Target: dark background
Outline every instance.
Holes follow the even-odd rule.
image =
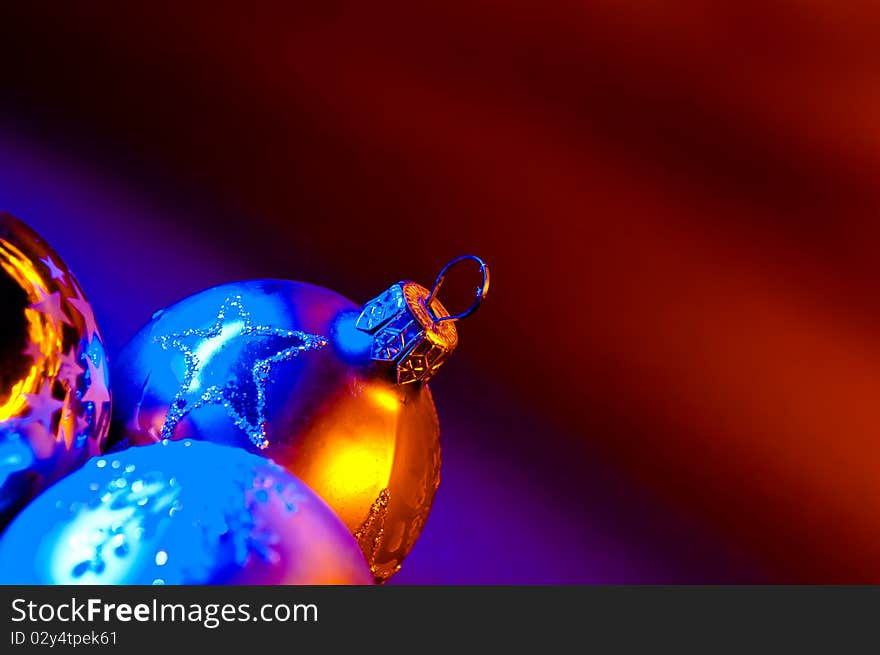
[[[362,302],[401,277],[429,283],[445,261],[462,252],[477,252],[493,266],[493,289],[482,311],[461,325],[461,349],[432,384],[443,428],[444,476],[431,521],[395,581],[427,583],[879,582],[880,574],[880,301],[876,295],[880,196],[880,10],[871,3],[779,2],[477,2],[457,3],[244,3],[29,3],[0,12],[0,205],[31,224],[56,246],[89,294],[113,354],[156,309],[204,287],[239,278],[282,277],[322,284]]]

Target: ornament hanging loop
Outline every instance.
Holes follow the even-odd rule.
[[[441,269],[428,296],[424,301],[424,305],[436,323],[447,321],[457,321],[467,317],[474,313],[485,298],[488,293],[490,284],[490,274],[488,265],[479,257],[469,254],[465,254],[451,260]],[[431,305],[443,283],[447,272],[454,266],[466,260],[474,261],[478,264],[482,279],[481,284],[477,287],[475,300],[469,307],[460,313],[441,317],[436,317],[430,309]]]
[[[393,364],[398,384],[424,382],[431,378],[456,348],[459,341],[455,322],[474,313],[488,293],[490,276],[488,267],[482,259],[473,255],[462,255],[448,262],[439,273],[431,290],[413,281],[400,281],[362,306],[355,328],[372,335],[370,354],[373,361]],[[474,303],[462,312],[451,315],[436,296],[451,268],[467,259],[478,264],[482,279],[476,290]]]

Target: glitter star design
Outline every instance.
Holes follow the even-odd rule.
[[[29,305],[29,308],[51,316],[57,320],[68,325],[72,325],[69,319],[65,313],[61,305],[61,292],[55,291],[36,303]]]
[[[68,299],[68,303],[78,311],[84,320],[86,329],[85,333],[88,340],[91,341],[99,332],[91,305],[84,297],[83,293],[77,282],[74,282],[73,287],[77,295]]]
[[[227,297],[219,308],[216,322],[208,329],[190,329],[171,334],[155,337],[154,341],[166,350],[176,350],[184,355],[185,371],[182,384],[172,400],[161,433],[162,438],[172,438],[177,424],[190,412],[207,405],[221,405],[232,420],[248,437],[256,447],[262,449],[268,447],[265,410],[266,388],[271,381],[271,369],[275,364],[295,358],[305,352],[324,348],[328,343],[324,336],[254,324],[241,302],[241,296]]]
[[[52,394],[51,383],[47,380],[44,384],[39,394],[24,394],[27,400],[30,410],[29,418],[41,424],[50,432],[52,431],[52,426],[54,415],[64,404],[63,402],[54,398]]]
[[[39,260],[44,263],[49,270],[51,278],[54,280],[60,280],[64,283],[65,272],[56,265],[51,255],[47,255],[47,257]]]

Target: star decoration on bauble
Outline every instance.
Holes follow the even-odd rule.
[[[68,298],[68,303],[78,311],[84,320],[86,329],[85,335],[90,342],[95,336],[99,335],[99,332],[93,310],[90,304],[84,297],[84,295],[78,283],[74,282],[73,286],[76,293],[76,297]]]
[[[110,401],[110,393],[104,381],[105,375],[102,373],[103,361],[99,361],[96,365],[90,357],[85,357],[85,362],[88,368],[88,374],[89,382],[86,390],[82,397],[82,402],[88,402],[90,401],[95,403],[96,413],[105,406],[103,404]]]
[[[68,449],[72,448],[76,442],[85,438],[84,435],[89,426],[89,422],[85,415],[68,413],[64,415],[60,424],[60,432],[64,442]]]
[[[84,435],[89,426],[89,421],[85,416],[81,415],[76,415],[74,418],[75,432],[76,436]]]
[[[64,402],[54,398],[52,394],[52,383],[46,380],[38,394],[24,393],[30,410],[29,418],[32,420],[41,424],[51,433],[53,426],[53,421],[55,413],[63,407]]]
[[[60,280],[64,283],[63,279],[66,275],[65,271],[59,268],[55,263],[51,255],[48,255],[44,258],[40,259],[47,267],[49,269],[50,275],[53,280]]]
[[[21,353],[31,358],[35,362],[39,361],[42,356],[42,351],[39,342],[32,340],[28,342],[26,347]]]
[[[68,325],[72,325],[61,304],[62,300],[60,292],[56,291],[45,296],[40,301],[30,304],[29,308],[50,316],[60,322]]]
[[[184,356],[185,370],[181,385],[171,402],[161,433],[162,438],[173,438],[176,426],[186,415],[203,406],[220,405],[257,448],[266,448],[269,444],[266,428],[265,406],[267,385],[271,382],[271,368],[280,362],[293,359],[305,352],[325,347],[328,342],[324,337],[299,331],[254,324],[250,315],[242,305],[240,296],[236,295],[225,299],[218,311],[216,321],[206,329],[190,329],[155,337],[154,341],[164,349],[179,351]]]
[[[84,370],[80,364],[74,347],[71,347],[68,353],[59,355],[60,366],[58,377],[67,382],[69,388],[74,390],[77,386],[77,380],[80,375],[84,373]]]

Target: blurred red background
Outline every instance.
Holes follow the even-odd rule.
[[[131,231],[111,232],[118,249],[103,271],[70,257],[117,347],[161,304],[232,277],[289,277],[318,282],[362,301],[401,276],[428,283],[443,262],[461,252],[476,252],[492,263],[494,287],[483,311],[462,326],[462,350],[434,384],[448,454],[437,512],[399,581],[611,582],[880,582],[880,303],[876,295],[880,197],[880,6],[866,2],[513,2],[461,3],[287,3],[259,8],[211,3],[26,5],[2,9],[2,134],[19,148],[48,148],[56,158],[142,200],[147,218],[119,214]],[[151,286],[150,269],[165,267],[164,239],[187,243],[224,260],[211,275],[167,273],[181,283]],[[121,293],[142,297],[144,308],[120,315],[113,305]],[[460,516],[487,533],[470,540],[457,531]],[[474,550],[485,568],[467,568]],[[14,211],[27,221],[25,200]]]

